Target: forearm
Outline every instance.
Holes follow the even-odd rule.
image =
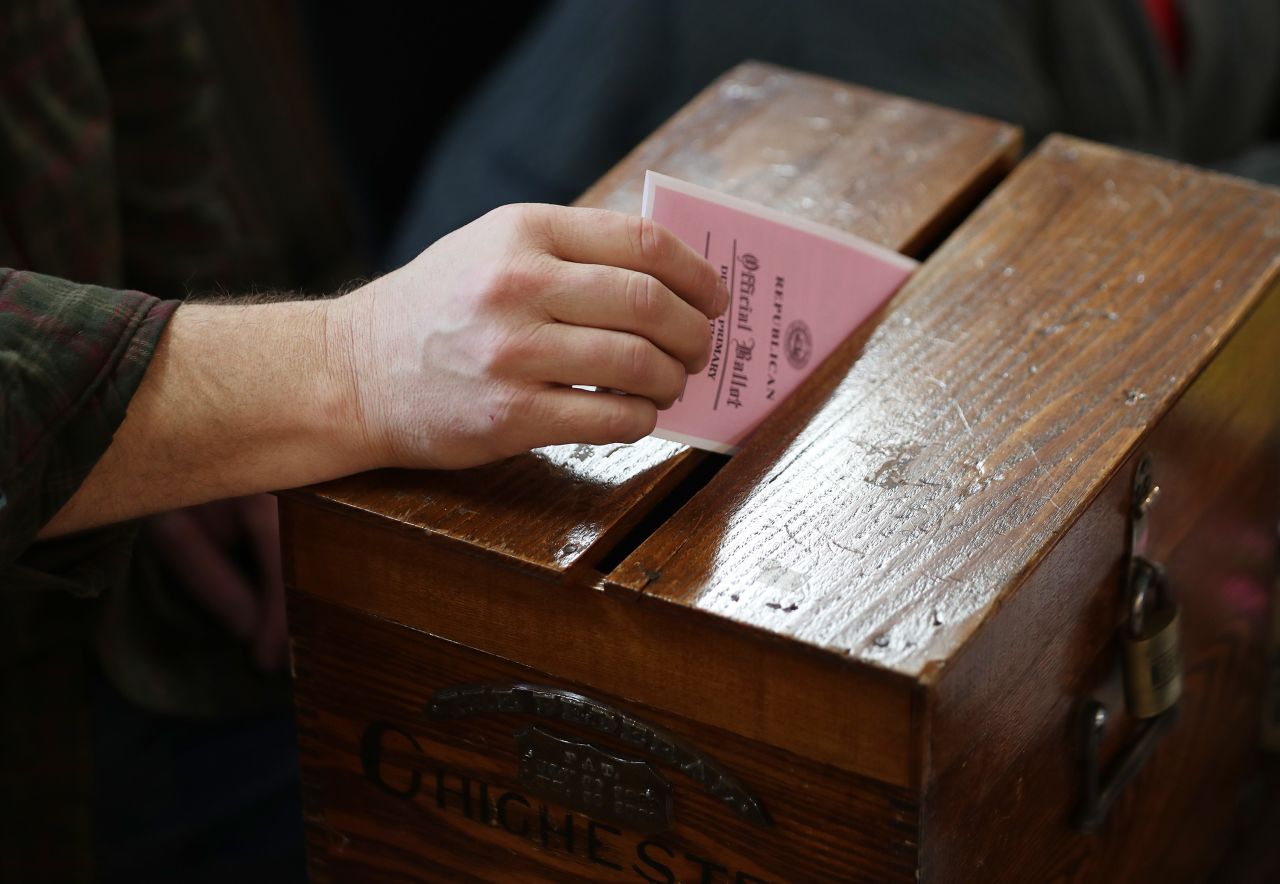
[[[360,441],[353,414],[340,323],[334,318],[342,312],[339,300],[226,306],[192,304],[181,307],[170,322],[123,421],[105,453],[70,500],[41,531],[42,539],[210,500],[300,485],[354,472],[374,465],[372,450]]]
[[[714,268],[667,231],[643,220],[602,211],[516,205],[495,211],[438,242],[405,267],[339,299],[238,306],[187,305],[178,309],[161,337],[114,436],[79,488],[39,534],[50,537],[217,499],[298,486],[376,467],[464,468],[552,444],[630,442],[653,431],[657,410],[678,398],[689,373],[702,370],[710,354],[709,320],[725,311],[730,297]],[[605,388],[630,395],[590,392],[582,387]]]

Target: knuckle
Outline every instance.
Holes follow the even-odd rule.
[[[636,417],[636,410],[632,403],[625,401],[623,397],[614,397],[618,401],[609,403],[602,416],[602,433],[610,440],[634,441],[644,434],[636,435],[639,422]]]
[[[490,430],[499,434],[508,435],[527,424],[531,406],[531,397],[526,391],[514,386],[504,386],[493,394],[486,410]]]
[[[713,336],[710,322],[698,322],[696,329],[691,338],[692,342],[691,357],[688,363],[690,370],[696,373],[705,368],[709,361]]]
[[[661,384],[659,398],[655,400],[659,408],[665,409],[671,407],[684,390],[687,378],[687,374],[683,369],[673,365],[671,370]]]
[[[551,218],[546,206],[533,203],[515,203],[499,207],[490,213],[499,229],[514,243],[541,243],[545,241],[551,222]]]
[[[486,306],[504,309],[509,309],[527,301],[540,290],[544,282],[544,273],[531,261],[510,260],[492,267],[482,277],[479,299]]]
[[[530,204],[520,203],[504,204],[489,211],[488,216],[504,226],[516,227],[528,223],[533,210]]]
[[[661,321],[661,294],[657,282],[653,277],[640,273],[633,273],[628,276],[626,296],[629,310],[642,327],[649,327]]]
[[[485,213],[484,218],[488,220],[500,223],[508,223],[519,210],[519,204],[505,204],[493,208]]]
[[[697,276],[697,283],[701,288],[710,293],[716,292],[720,284],[720,275],[714,266],[704,259],[699,256]]]
[[[522,369],[535,361],[540,352],[540,341],[535,329],[511,330],[499,337],[489,350],[486,366],[488,376],[507,378],[518,376]]]
[[[519,204],[509,204],[496,207],[488,212],[483,219],[488,225],[494,227],[503,232],[512,232],[519,228],[522,223],[521,219],[524,213],[524,207]]]
[[[658,410],[665,410],[671,408],[674,404],[680,393],[679,388],[673,389],[667,386],[662,393],[652,400]]]
[[[651,403],[641,402],[636,404],[635,408],[629,410],[627,417],[627,428],[620,432],[619,438],[627,442],[635,442],[653,432],[656,426],[657,418],[657,410]]]
[[[660,262],[669,257],[671,250],[670,239],[660,227],[650,219],[634,216],[628,216],[628,237],[633,251],[641,259],[652,262]]]
[[[565,288],[571,288],[579,298],[597,298],[601,292],[606,299],[616,299],[621,286],[624,302],[632,296],[630,279],[626,279],[620,284],[620,270],[611,266],[585,264],[576,266],[575,272],[581,275],[580,279],[566,282]]]
[[[632,382],[641,381],[649,377],[653,367],[653,361],[650,345],[643,339],[633,337],[621,346],[618,356],[623,377]]]

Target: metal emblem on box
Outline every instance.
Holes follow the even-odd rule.
[[[531,715],[582,727],[615,738],[648,754],[658,761],[671,766],[700,784],[717,800],[747,820],[761,827],[770,827],[770,818],[757,799],[748,792],[743,784],[717,762],[666,731],[617,708],[577,693],[549,686],[520,683],[456,685],[437,691],[426,704],[426,715],[433,720],[456,719],[478,714],[516,714]]]
[[[571,740],[536,727],[529,727],[515,734],[519,756],[519,782],[534,795],[596,818],[616,822],[642,834],[656,834],[671,826],[672,790],[670,785],[649,763],[616,755],[588,743]]]

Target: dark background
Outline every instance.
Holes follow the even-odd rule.
[[[222,93],[218,121],[236,206],[247,240],[246,272],[255,288],[281,287],[321,293],[331,291],[371,272],[437,133],[527,27],[549,7],[546,1],[505,4],[435,4],[371,0],[359,4],[298,0],[194,0],[209,41]]]

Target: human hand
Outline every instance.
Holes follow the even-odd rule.
[[[213,502],[155,515],[146,520],[144,530],[164,567],[197,602],[239,638],[250,644],[257,664],[266,671],[276,670],[287,660],[288,650],[276,499],[267,493]]]
[[[688,374],[703,370],[709,358],[710,320],[726,309],[729,296],[714,268],[667,230],[647,220],[606,211],[538,205],[505,206],[439,240],[408,265],[332,303],[330,346],[349,366],[356,419],[369,466],[456,468],[484,463],[544,445],[572,442],[602,443],[637,440],[654,430],[657,409],[669,407],[682,392]],[[629,395],[580,389],[576,386],[599,387]]]

